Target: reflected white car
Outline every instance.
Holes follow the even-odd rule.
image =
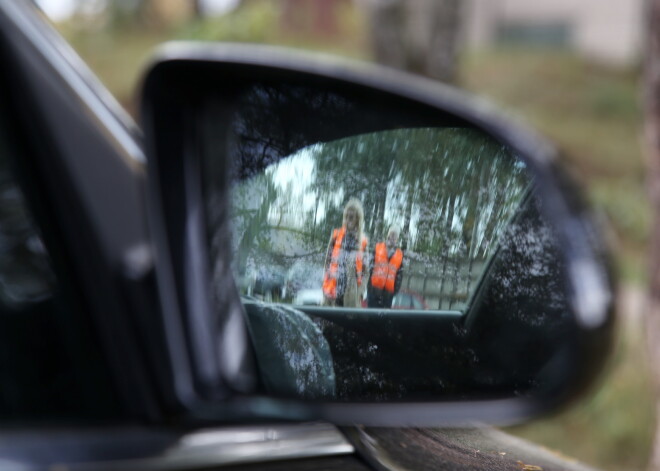
[[[299,290],[294,300],[293,305],[321,305],[323,298],[323,292],[320,288],[318,289],[305,289]]]

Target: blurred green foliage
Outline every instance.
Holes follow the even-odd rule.
[[[350,2],[340,3],[336,11],[336,31],[330,34],[315,34],[311,18],[302,18],[300,28],[291,30],[285,27],[279,2],[268,0],[245,1],[237,8],[225,15],[156,25],[147,21],[129,23],[125,21],[115,21],[93,16],[78,16],[57,26],[59,30],[124,106],[131,112],[136,111],[135,94],[144,68],[157,45],[169,40],[217,41],[272,44],[336,54],[361,59],[369,58],[364,19]]]
[[[591,64],[567,50],[508,48],[466,52],[461,59],[459,85],[489,99],[551,139],[562,149],[564,162],[584,188],[590,202],[606,214],[612,228],[615,262],[620,280],[641,285],[646,279],[646,254],[650,225],[650,206],[645,195],[645,169],[642,157],[642,117],[639,105],[638,70],[616,70]],[[338,28],[333,36],[315,34],[314,30],[292,31],[283,28],[276,1],[252,0],[225,16],[185,22],[168,28],[138,28],[120,29],[116,22],[106,29],[91,28],[77,22],[59,25],[60,29],[110,89],[129,110],[135,111],[133,94],[143,66],[154,46],[167,39],[217,40],[239,42],[263,42],[328,52],[361,59],[369,59],[365,20],[349,1],[338,13]],[[650,448],[654,410],[646,362],[642,324],[638,317],[624,321],[616,346],[616,350],[603,383],[594,387],[592,394],[565,412],[509,431],[596,466],[611,470],[644,470]]]
[[[311,15],[312,11],[300,12],[295,17],[295,26],[287,25],[287,20],[284,15],[281,3],[270,0],[252,0],[243,4],[228,14],[216,17],[212,17],[190,22],[177,30],[175,39],[273,44],[338,54],[349,57],[364,58],[369,55],[366,40],[366,29],[359,11],[349,3],[338,3],[336,10],[336,31],[323,33],[315,30],[314,19],[304,15]]]
[[[280,11],[277,4],[271,1],[261,1],[250,4],[249,8],[238,8],[230,14],[217,17],[206,18],[199,21],[190,22],[177,32],[177,37],[184,39],[210,41],[223,41],[257,43],[276,43],[279,31],[278,25]]]

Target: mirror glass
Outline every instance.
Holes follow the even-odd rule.
[[[567,302],[562,262],[552,230],[542,216],[533,176],[523,159],[485,132],[443,113],[364,94],[304,85],[258,83],[236,85],[236,89],[203,103],[198,141],[202,151],[201,171],[211,279],[230,263],[243,303],[264,392],[279,396],[342,401],[381,400],[440,400],[501,398],[548,393],[561,382],[559,372],[567,368],[574,346],[573,320]],[[223,295],[212,283],[214,300]]]
[[[504,147],[475,130],[454,128],[422,128],[381,131],[308,146],[235,185],[232,200],[234,267],[241,294],[263,301],[300,305],[319,305],[331,307],[465,311],[488,262],[497,249],[499,239],[530,190],[531,184],[522,161],[513,158]]]

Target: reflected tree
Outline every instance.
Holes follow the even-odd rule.
[[[234,211],[239,267],[244,267],[248,258],[267,258],[288,268],[299,257],[316,257],[333,228],[339,224],[343,207],[349,198],[358,197],[365,208],[365,230],[372,241],[380,240],[390,224],[402,227],[403,247],[415,273],[421,273],[427,286],[415,289],[437,300],[436,308],[442,308],[443,291],[469,290],[478,280],[480,271],[497,246],[499,238],[530,186],[524,165],[506,148],[475,130],[461,128],[433,129],[395,129],[366,134],[305,147],[286,158],[269,165],[255,176],[243,175],[241,182],[235,186]],[[257,152],[242,149],[246,153],[268,161],[271,151]],[[266,146],[277,146],[271,139]],[[456,286],[448,288],[448,279]]]

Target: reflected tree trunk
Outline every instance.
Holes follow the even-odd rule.
[[[360,2],[369,19],[371,40],[375,58],[381,64],[405,70],[445,82],[452,83],[456,76],[457,54],[460,40],[462,17],[462,0],[361,0]]]
[[[412,213],[413,200],[414,196],[411,190],[407,194],[406,202],[405,217],[404,223],[402,229],[401,244],[402,250],[407,250],[411,235],[410,227],[411,223]]]
[[[650,357],[649,365],[660,365],[660,0],[649,0],[647,5],[648,11],[646,16],[648,20],[647,53],[645,59],[645,94],[644,98],[645,114],[645,127],[648,157],[648,190],[653,210],[653,221],[651,243],[651,252],[650,283],[646,316],[649,353]],[[660,423],[656,420],[656,429],[652,454],[648,469],[655,470],[660,470]],[[656,411],[660,411],[660,368],[656,368],[652,373],[655,391]]]
[[[382,183],[373,189],[375,199],[376,217],[374,222],[373,232],[370,236],[373,238],[370,249],[372,249],[375,243],[384,239],[387,229],[384,225],[385,208],[387,196],[387,188],[386,184]]]
[[[443,248],[442,257],[443,257],[442,270],[440,288],[440,302],[439,309],[443,309],[443,304],[445,300],[448,269],[449,264],[451,259],[450,254],[450,248],[447,244],[443,244]],[[455,198],[452,194],[447,202],[445,226],[444,234],[450,234],[452,230],[452,221],[454,216],[455,204]]]
[[[484,171],[483,167],[475,179],[476,186],[474,190],[478,196],[473,200],[475,205],[471,210],[469,224],[466,224],[470,231],[469,240],[467,247],[467,251],[469,262],[467,279],[468,277],[468,289],[469,289],[473,274],[473,267],[476,256],[476,246],[478,223],[477,212],[481,206],[482,195],[486,186],[484,180]]]

